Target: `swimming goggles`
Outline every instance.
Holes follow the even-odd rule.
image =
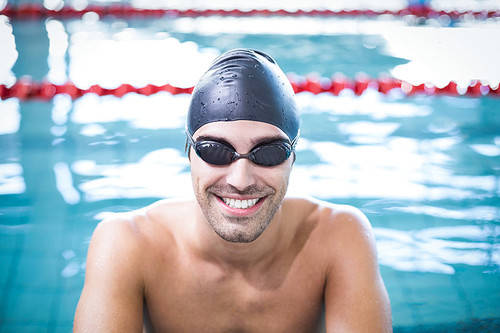
[[[186,132],[189,142],[198,156],[207,163],[219,166],[228,165],[237,160],[243,158],[248,159],[257,165],[269,167],[276,166],[286,161],[293,151],[298,135],[291,143],[286,140],[279,140],[267,143],[263,143],[256,146],[248,154],[239,154],[232,146],[227,143],[216,141],[195,141],[189,131]]]

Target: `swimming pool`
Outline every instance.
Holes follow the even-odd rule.
[[[500,330],[500,101],[498,97],[424,96],[407,97],[397,91],[384,95],[370,88],[359,97],[347,90],[338,95],[302,93],[297,95],[302,117],[301,137],[289,192],[312,195],[328,201],[355,205],[365,212],[375,228],[381,271],[391,300],[395,332]],[[159,93],[148,96],[129,94],[119,97],[88,94],[76,100],[60,94],[48,101],[7,99],[0,102],[0,332],[70,331],[76,304],[83,285],[87,244],[97,223],[108,214],[138,208],[161,198],[191,195],[189,167],[184,151],[184,117],[190,95]],[[34,79],[62,83],[69,80],[82,87],[98,84],[109,88],[125,82],[139,86],[151,83],[190,87],[217,53],[239,46],[258,48],[272,55],[287,73],[303,76],[313,73],[326,78],[339,71],[352,78],[361,71],[375,78],[383,72],[418,78],[424,60],[397,47],[403,43],[396,30],[437,56],[441,51],[426,44],[433,35],[444,33],[441,43],[451,42],[455,33],[472,44],[478,42],[478,32],[498,31],[498,23],[463,23],[462,30],[434,28],[428,25],[415,26],[403,19],[254,17],[148,18],[100,18],[90,14],[81,19],[39,19],[11,21],[0,28],[6,50],[1,61],[8,69],[4,82],[29,74]],[[467,66],[459,67],[453,59],[440,63],[441,78],[456,72],[467,73]]]

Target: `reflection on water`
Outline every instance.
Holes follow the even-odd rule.
[[[298,146],[299,155],[298,164],[294,170],[300,191],[325,198],[344,197],[405,199],[409,200],[478,199],[498,196],[500,189],[495,171],[462,173],[455,170],[456,165],[470,165],[459,153],[470,153],[469,147],[480,154],[473,157],[477,161],[494,162],[488,159],[496,156],[499,146],[496,137],[482,137],[488,144],[471,145],[466,139],[470,113],[463,119],[456,119],[440,110],[433,111],[430,104],[406,104],[402,101],[390,100],[374,93],[355,98],[348,96],[336,97],[326,94],[315,99],[311,94],[298,94],[304,122],[303,137]],[[316,163],[301,163],[301,153]],[[312,135],[323,139],[317,142],[309,140]],[[468,105],[461,110],[475,110]],[[456,107],[455,112],[459,114],[460,110]]]
[[[447,209],[442,207],[424,206],[406,206],[404,207],[390,207],[389,210],[403,212],[420,215],[426,215],[441,218],[461,220],[469,220],[492,221],[499,218],[499,208],[494,206],[475,206],[471,208],[463,208]]]
[[[490,226],[486,227],[467,225],[462,226],[438,227],[407,231],[383,228],[375,228],[380,264],[388,266],[396,270],[415,272],[426,272],[446,274],[455,274],[453,265],[464,264],[464,265],[493,267],[496,272],[500,264],[500,244],[493,242],[500,237],[500,226]]]
[[[22,176],[23,170],[21,165],[17,163],[4,163],[0,165],[0,194],[19,194],[24,193],[26,187]]]
[[[189,96],[186,94],[173,96],[168,93],[158,93],[147,98],[136,94],[128,94],[120,99],[113,97],[99,97],[90,94],[83,97],[75,102],[74,109],[71,115],[71,120],[76,124],[86,124],[93,125],[124,121],[130,128],[143,129],[170,129],[183,128],[185,123],[185,115],[189,102]],[[87,131],[84,127],[83,131]]]
[[[59,162],[54,165],[54,170],[56,187],[58,191],[61,195],[64,200],[67,204],[77,204],[80,200],[80,194],[73,186],[72,174],[67,164],[62,162]]]
[[[48,80],[55,83],[62,84],[68,81],[66,56],[69,44],[68,39],[68,35],[62,22],[55,20],[48,20],[46,26],[47,32],[47,36],[49,40],[49,54],[48,59],[49,71],[47,75]]]
[[[177,150],[171,149],[163,149],[149,152],[136,163],[129,163],[98,165],[93,161],[80,160],[75,162],[71,167],[76,174],[83,176],[91,176],[95,179],[82,182],[78,187],[84,193],[86,201],[95,201],[120,198],[154,198],[187,196],[191,193],[190,180],[190,174],[185,170],[188,166],[187,158]]]
[[[0,126],[0,135],[10,134],[17,133],[19,129],[21,119],[21,115],[19,111],[19,101],[14,99],[10,99],[5,101],[1,101],[2,105],[1,107],[2,115]]]
[[[209,48],[199,49],[195,42],[182,42],[163,31],[159,31],[153,27],[142,29],[135,27],[129,27],[126,21],[120,21],[109,24],[100,20],[96,14],[90,13],[80,21],[71,22],[67,27],[70,37],[69,55],[72,59],[69,65],[69,78],[79,86],[86,87],[96,84],[106,87],[112,88],[124,83],[129,83],[139,87],[149,84],[162,85],[169,83],[175,86],[184,87],[193,86],[198,78],[209,65],[211,60],[216,56],[216,50]],[[190,66],[178,66],[182,63],[188,63]]]

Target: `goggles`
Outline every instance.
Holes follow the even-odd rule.
[[[195,141],[189,131],[186,132],[189,142],[198,156],[207,163],[219,166],[228,165],[237,160],[243,158],[248,159],[257,165],[269,167],[276,166],[286,161],[293,151],[298,135],[291,143],[287,140],[279,140],[267,143],[263,143],[256,146],[247,154],[240,154],[230,145],[224,142],[212,141]]]

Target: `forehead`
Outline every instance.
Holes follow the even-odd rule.
[[[230,121],[224,122],[222,121],[209,123],[204,125],[195,132],[193,136],[195,138],[202,136],[207,136],[217,138],[226,139],[227,141],[240,140],[253,142],[263,138],[276,138],[289,139],[282,130],[275,126],[267,123],[247,120],[239,120],[237,121]]]

